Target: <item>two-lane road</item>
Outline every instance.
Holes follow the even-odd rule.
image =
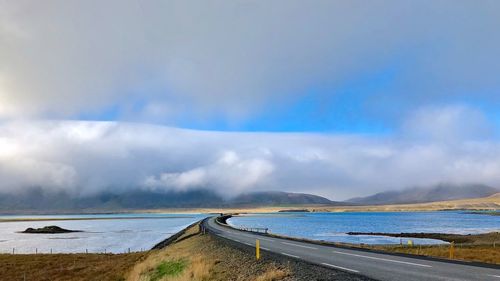
[[[215,235],[254,247],[257,238],[260,242],[261,249],[293,258],[299,259],[327,267],[363,275],[378,280],[410,281],[425,280],[485,280],[500,281],[500,267],[492,268],[425,259],[400,256],[349,249],[321,245],[265,236],[239,230],[215,223],[215,218],[209,218],[205,223],[207,229]]]

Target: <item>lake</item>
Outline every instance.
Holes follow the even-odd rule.
[[[71,219],[77,218],[80,220],[0,222],[0,253],[11,253],[14,247],[16,253],[35,253],[35,251],[47,253],[52,249],[53,253],[60,253],[95,252],[104,252],[123,253],[129,250],[133,251],[148,250],[159,242],[165,239],[193,223],[205,217],[205,215],[197,214],[109,214],[104,215],[57,215],[35,216],[0,216],[0,219],[34,218],[41,219],[62,218]],[[49,225],[56,225],[66,229],[84,231],[80,232],[58,234],[31,234],[17,233],[29,227],[37,228]]]
[[[271,233],[295,237],[346,243],[385,244],[400,244],[400,238],[367,235],[359,236],[346,235],[347,232],[379,232],[390,233],[413,232],[423,232],[468,234],[483,233],[495,231],[500,231],[500,217],[453,211],[443,211],[441,212],[353,212],[331,213],[282,213],[247,215],[233,217],[228,220],[229,224],[238,227],[255,227],[268,228]],[[447,243],[439,240],[410,238],[417,244],[434,244]],[[409,239],[403,239],[404,244]]]

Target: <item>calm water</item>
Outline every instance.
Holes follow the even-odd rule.
[[[290,213],[270,214],[248,215],[230,218],[228,223],[235,226],[246,227],[267,227],[273,233],[289,236],[328,241],[354,243],[379,244],[399,244],[401,239],[381,236],[351,236],[345,233],[350,232],[385,232],[390,233],[413,232],[430,232],[467,234],[500,231],[500,217],[487,215],[469,214],[460,212],[362,212],[348,213]],[[444,243],[443,241],[430,239],[410,239],[419,244],[427,244]],[[404,244],[409,239],[403,239]]]
[[[41,216],[0,216],[0,219],[19,218],[88,218],[89,220],[59,221],[8,222],[0,222],[0,252],[11,252],[14,247],[16,253],[34,253],[36,248],[40,252],[50,252],[50,248],[55,253],[85,252],[86,248],[90,252],[126,252],[128,248],[132,251],[146,250],[194,222],[202,219],[205,215],[193,214],[112,214],[108,215],[71,215],[57,216],[53,215]],[[59,234],[28,234],[16,233],[30,227],[37,228],[49,225],[56,225],[66,229],[85,231],[81,232]],[[121,217],[119,218],[121,219],[103,220],[90,220],[95,218],[112,218]],[[148,217],[144,219],[133,219],[139,217]]]

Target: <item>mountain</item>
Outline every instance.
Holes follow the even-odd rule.
[[[110,193],[101,193],[90,196],[80,197],[75,197],[63,192],[47,192],[37,188],[18,194],[0,194],[0,211],[5,212],[10,210],[19,211],[34,211],[32,212],[85,210],[90,212],[95,211],[111,211],[129,209],[187,208],[221,206],[224,204],[224,200],[217,194],[209,190],[196,190],[173,192],[164,192],[139,190],[126,192],[118,194]]]
[[[326,198],[320,196],[308,194],[300,193],[291,193],[275,191],[271,191],[269,192],[261,192],[245,193],[238,196],[229,201],[230,204],[238,206],[245,205],[258,205],[262,206],[279,205],[300,205],[323,204],[331,204],[336,203]]]
[[[478,184],[469,184],[459,185],[442,183],[432,187],[417,187],[406,189],[399,191],[388,191],[379,193],[365,197],[357,197],[348,200],[345,202],[363,205],[374,205],[397,204],[422,203],[431,202],[478,198],[490,196],[496,193],[500,192],[500,190],[489,186]]]
[[[34,212],[87,211],[85,212],[115,211],[131,209],[189,208],[217,208],[247,206],[299,205],[327,204],[335,203],[323,197],[309,194],[280,192],[259,192],[242,194],[233,198],[227,199],[208,189],[200,189],[184,191],[158,191],[136,190],[118,194],[110,193],[102,193],[85,197],[75,197],[63,192],[46,192],[39,188],[33,188],[19,194],[0,194],[0,212],[5,213],[10,212],[15,213],[23,211]]]

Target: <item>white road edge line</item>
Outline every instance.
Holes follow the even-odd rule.
[[[498,275],[489,275],[489,276],[497,278],[500,278],[500,276]]]
[[[250,246],[254,246],[252,244],[244,242],[244,244]]]
[[[271,241],[271,242],[274,240],[266,238],[265,238],[259,237],[261,238],[256,238],[260,240]]]
[[[354,256],[359,257],[370,259],[379,260],[384,261],[397,263],[411,265],[423,267],[433,267],[429,265],[428,265],[401,261],[375,257],[367,256],[360,255],[337,251],[332,251],[335,253],[346,255]]]
[[[300,247],[304,248],[317,250],[317,248],[308,246],[301,245],[292,243],[285,242],[281,242],[282,244],[289,245],[293,246]]]
[[[298,256],[289,254],[282,252],[281,253],[281,254],[287,256],[295,258],[301,258]]]
[[[264,247],[261,247],[259,248],[267,251],[271,251],[269,249]]]
[[[326,263],[322,263],[322,265],[324,265],[330,267],[339,269],[352,272],[356,273],[360,273],[358,272],[360,271],[356,270],[343,267],[330,264]]]
[[[257,237],[254,235],[240,234],[241,235],[245,236],[245,237],[261,240],[270,241],[272,242],[273,240],[267,238]]]

